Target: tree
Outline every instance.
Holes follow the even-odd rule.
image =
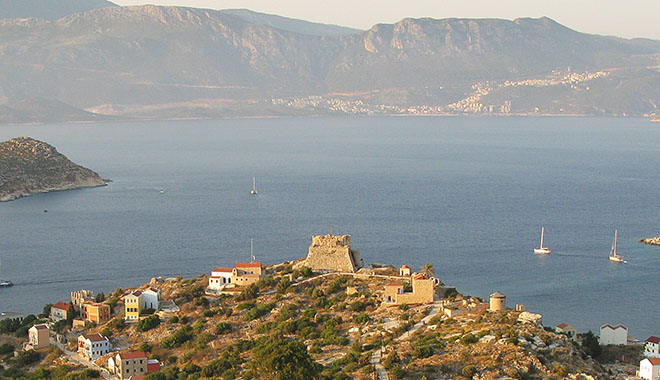
[[[249,367],[256,377],[268,380],[306,380],[317,379],[323,366],[316,363],[308,354],[306,346],[297,340],[289,340],[283,337],[266,337],[263,341],[258,343],[253,351],[253,359],[248,363]]]
[[[43,309],[42,314],[39,315],[39,317],[44,318],[48,318],[50,314],[51,308],[54,305],[50,304],[46,304]]]
[[[590,329],[587,333],[583,334],[582,339],[582,347],[585,352],[590,356],[595,359],[599,357],[602,352],[602,348],[599,343],[598,340]]]
[[[152,315],[139,321],[137,325],[137,331],[142,332],[150,330],[156,327],[160,324],[160,319],[158,315]]]
[[[95,300],[97,302],[103,302],[105,299],[105,294],[102,292],[100,292],[100,293],[96,295]]]
[[[435,270],[432,264],[428,263],[422,267],[422,273],[428,277],[430,277],[434,275],[435,274]]]

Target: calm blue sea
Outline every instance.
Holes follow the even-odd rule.
[[[643,119],[585,118],[498,118],[393,117],[387,118],[306,118],[76,124],[0,127],[0,140],[25,135],[49,142],[72,160],[114,180],[108,187],[44,194],[0,204],[0,276],[14,281],[14,288],[0,289],[0,311],[39,312],[44,304],[68,299],[69,291],[85,288],[108,293],[116,288],[140,285],[155,276],[196,276],[213,268],[249,260],[249,241],[254,237],[256,258],[268,264],[304,257],[313,234],[351,234],[365,261],[419,267],[431,262],[440,278],[464,293],[484,297],[497,290],[506,294],[508,304],[524,303],[529,311],[543,313],[546,326],[565,322],[595,332],[602,323],[625,324],[638,339],[660,334],[658,280],[660,273],[660,248],[639,244],[639,238],[660,235],[660,127]],[[616,265],[607,259],[615,228],[619,228],[619,251],[630,263]],[[545,258],[531,253],[538,242],[541,226],[546,226],[546,243],[554,252]],[[258,196],[250,196],[253,175],[257,178]]]

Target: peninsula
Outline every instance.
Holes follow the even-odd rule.
[[[76,164],[60,153],[52,146],[44,142],[27,137],[19,137],[0,143],[0,201],[8,201],[38,193],[90,187],[104,186],[107,182],[93,171]]]

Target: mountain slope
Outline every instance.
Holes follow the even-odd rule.
[[[302,20],[288,18],[276,15],[267,14],[251,11],[247,9],[227,9],[220,12],[238,17],[251,24],[266,25],[271,27],[296,33],[318,36],[343,35],[346,34],[358,34],[362,32],[361,30],[335,25],[318,23],[314,23]]]
[[[0,0],[0,18],[38,18],[50,20],[55,20],[70,14],[79,13],[95,9],[116,6],[114,3],[104,0]]]
[[[336,113],[405,113],[411,107],[429,107],[430,112],[468,112],[503,109],[523,113],[533,112],[554,113],[554,109],[573,109],[580,114],[642,114],[655,112],[660,99],[654,87],[640,84],[655,83],[660,65],[660,41],[619,39],[579,33],[546,18],[509,21],[494,19],[407,19],[395,24],[380,24],[363,33],[325,36],[297,33],[250,21],[226,11],[149,6],[110,7],[67,16],[54,21],[6,19],[0,22],[0,107],[26,99],[51,99],[79,109],[112,116],[135,118],[201,117]],[[474,89],[486,83],[501,85],[509,81],[541,80],[566,86],[565,82],[552,80],[559,73],[601,72],[610,77],[609,84],[593,87],[608,94],[580,96],[569,86],[569,91],[551,91],[560,98],[544,95],[536,98],[537,86],[525,87],[525,98],[530,104],[517,102],[512,106],[505,106],[519,95],[520,87],[498,92],[509,98],[493,97],[499,103],[452,108],[451,104],[470,98]],[[605,98],[609,99],[606,108],[597,103]],[[631,93],[635,98],[627,107]]]

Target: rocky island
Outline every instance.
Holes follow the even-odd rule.
[[[0,201],[8,201],[38,193],[90,187],[104,186],[107,181],[101,178],[98,174],[91,170],[75,164],[49,144],[27,137],[19,137],[0,143]]]

